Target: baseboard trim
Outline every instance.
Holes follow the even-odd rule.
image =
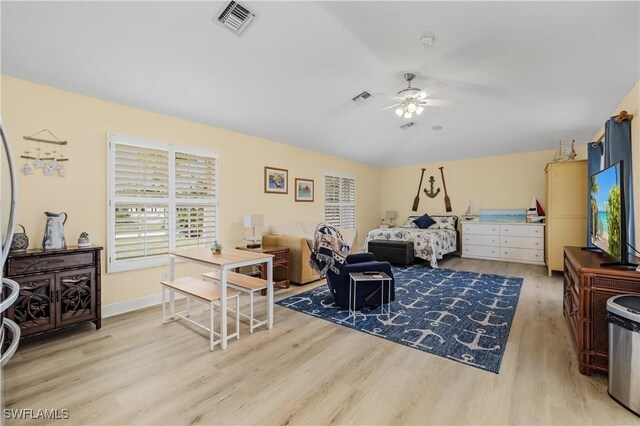
[[[162,301],[162,293],[158,293],[138,298],[131,299],[116,303],[102,306],[102,318],[105,318],[146,308],[153,306],[160,305]],[[185,297],[181,295],[176,295],[176,300],[183,298]]]

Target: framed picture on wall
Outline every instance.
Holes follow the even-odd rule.
[[[300,202],[314,202],[314,180],[299,178],[295,178],[295,201]]]
[[[267,193],[288,194],[288,171],[289,170],[266,166],[264,168],[264,192]]]

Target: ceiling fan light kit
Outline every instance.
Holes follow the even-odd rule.
[[[409,86],[399,91],[396,96],[391,96],[396,102],[396,104],[386,108],[395,108],[394,111],[397,116],[402,118],[409,119],[413,118],[414,114],[419,115],[423,112],[425,106],[441,106],[445,101],[428,98],[436,91],[447,86],[445,83],[437,82],[430,86],[425,90],[417,88],[411,86],[411,81],[415,78],[415,74],[411,73],[405,73],[404,78]]]

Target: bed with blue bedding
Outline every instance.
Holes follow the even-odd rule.
[[[380,228],[372,230],[367,234],[364,244],[364,250],[368,252],[368,242],[375,240],[411,241],[414,245],[414,255],[429,262],[431,267],[435,268],[439,267],[437,261],[443,258],[443,255],[457,251],[458,245],[457,216],[430,216],[436,223],[425,229],[420,229],[413,221],[419,216],[410,216],[402,226],[395,228]]]

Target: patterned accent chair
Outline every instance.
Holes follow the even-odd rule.
[[[309,243],[313,238],[318,222],[294,222],[270,226],[270,233],[262,236],[262,245],[265,247],[287,247],[290,249],[289,266],[289,278],[292,283],[297,284],[304,284],[319,280],[320,276],[309,266],[309,262],[311,251]],[[356,231],[352,229],[339,229],[347,243],[353,248],[356,238]]]
[[[367,272],[372,271],[385,273],[392,278],[391,283],[391,301],[395,300],[395,281],[392,274],[391,265],[387,262],[382,262],[376,261],[375,256],[371,253],[359,253],[347,255],[345,264],[340,268],[340,274],[336,274],[332,271],[328,269],[327,276],[327,283],[336,304],[344,309],[349,309],[349,296],[350,278],[349,274],[353,272]],[[355,310],[357,310],[365,306],[379,306],[381,299],[380,292],[382,284],[378,281],[360,282],[358,286]],[[388,303],[388,293],[385,286],[384,297],[384,303]]]

